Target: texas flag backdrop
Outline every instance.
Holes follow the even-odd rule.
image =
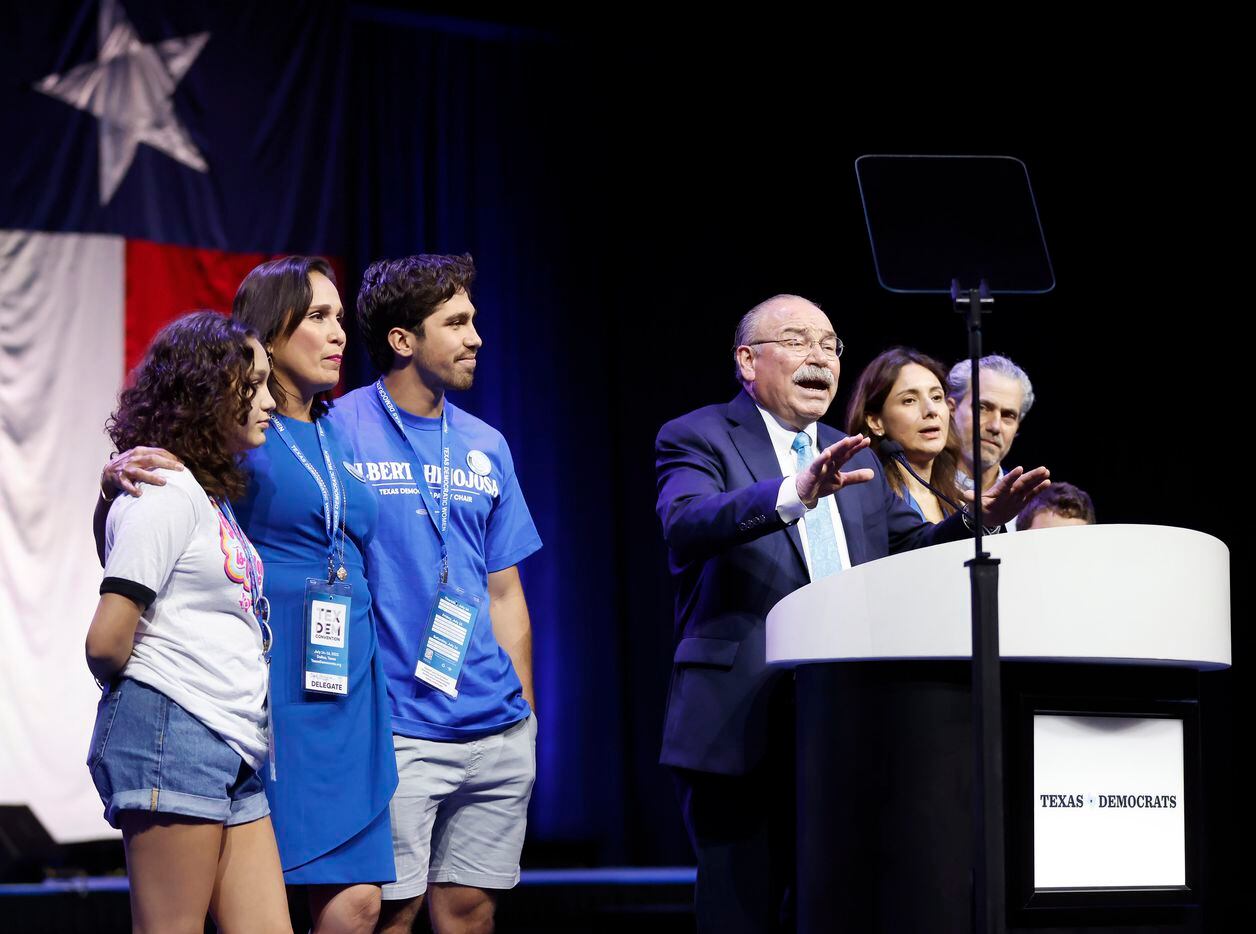
[[[0,803],[28,803],[56,839],[67,843],[111,834],[84,764],[98,690],[85,668],[83,642],[101,579],[90,528],[100,469],[112,451],[103,429],[128,370],[140,359],[155,330],[187,309],[227,310],[241,278],[259,261],[289,252],[337,256],[342,251],[339,190],[346,56],[341,40],[342,10],[340,3],[171,4],[148,0],[55,0],[25,7],[0,33],[0,107],[10,134],[0,153],[0,610]]]

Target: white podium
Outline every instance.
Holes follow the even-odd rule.
[[[1085,931],[1134,916],[1146,931],[1181,931],[1200,904],[1202,796],[1200,675],[1231,664],[1229,551],[1221,541],[1199,532],[1156,526],[1109,525],[1058,528],[990,536],[983,543],[999,565],[1000,652],[1003,659],[1004,764],[1010,930],[1044,930],[1044,911]],[[908,552],[852,568],[788,595],[767,616],[767,662],[797,670],[798,930],[970,931],[971,693],[970,540]],[[1035,884],[1035,825],[1034,777],[1033,722],[1047,713],[1112,724],[1156,717],[1182,721],[1184,877],[1169,884],[1045,887]]]
[[[1000,648],[1003,659],[1180,665],[1204,670],[1231,665],[1229,551],[1221,541],[1197,531],[1157,526],[1101,525],[1054,528],[989,536],[983,542],[993,556],[1001,559],[999,592]],[[865,564],[802,588],[780,601],[767,617],[767,661],[787,665],[834,660],[959,659],[971,658],[969,579],[963,563],[973,556],[971,540],[898,554]]]

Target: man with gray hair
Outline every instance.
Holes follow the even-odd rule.
[[[793,677],[766,663],[766,615],[780,599],[809,583],[886,555],[964,537],[972,532],[959,512],[935,526],[925,522],[890,488],[865,436],[850,436],[821,423],[837,393],[843,347],[831,320],[818,305],[795,294],[773,296],[744,314],[735,332],[733,355],[739,390],[731,402],[706,406],[664,424],[656,440],[657,505],[676,591],[674,652],[661,762],[672,769],[698,868],[694,910],[699,934],[790,930],[795,814]],[[1015,470],[982,494],[987,521],[995,525],[1011,519],[1034,493],[1049,483],[1046,469]]]
[[[997,355],[988,355],[980,359],[980,375],[981,409],[979,432],[981,447],[981,491],[988,491],[1005,472],[1000,465],[1008,453],[1021,423],[1034,401],[1033,387],[1026,373],[1009,358]],[[971,360],[962,360],[953,366],[948,375],[947,400],[962,449],[964,471],[957,478],[962,487],[972,488],[976,471],[972,463],[973,447],[972,401],[970,393],[971,379]]]

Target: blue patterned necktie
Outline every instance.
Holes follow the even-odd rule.
[[[841,570],[841,562],[829,505],[822,500],[816,507],[807,511],[805,520],[811,565],[811,577],[814,582]],[[795,454],[796,467],[800,471],[806,469],[813,459],[811,440],[806,432],[798,432],[791,446]]]

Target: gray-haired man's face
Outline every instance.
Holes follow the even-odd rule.
[[[981,413],[980,431],[982,470],[1001,463],[1009,452],[1020,424],[1020,415],[1024,392],[1019,381],[999,373],[982,369],[980,373]],[[960,400],[949,399],[954,423],[962,445],[962,453],[971,475],[973,471],[970,461],[972,455],[973,431],[970,389]]]

